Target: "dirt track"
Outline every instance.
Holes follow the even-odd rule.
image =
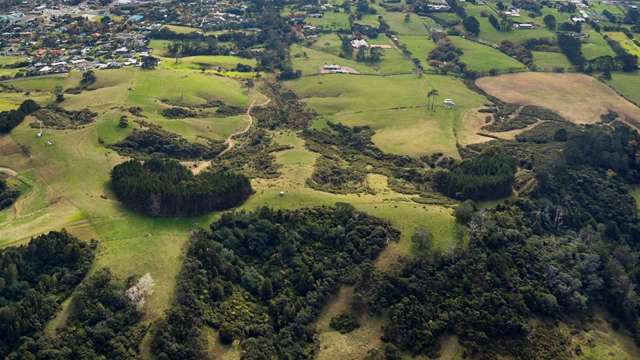
[[[255,105],[255,99],[249,106],[245,114],[248,118],[249,122],[245,128],[239,131],[233,133],[224,141],[227,146],[222,152],[217,155],[218,158],[234,148],[236,143],[234,138],[238,136],[242,135],[248,132],[251,128],[253,126],[254,120],[251,114],[251,111]],[[196,175],[207,169],[212,164],[212,160],[205,160],[207,161],[194,162],[184,162],[182,163],[190,168],[192,173]],[[257,106],[266,106],[270,101],[270,99],[265,100],[267,101]]]

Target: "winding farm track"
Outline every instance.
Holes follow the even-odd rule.
[[[6,167],[0,167],[0,173],[6,174],[13,177],[17,176],[18,174],[16,171],[10,168]]]
[[[217,155],[217,157],[220,157],[234,148],[236,144],[235,137],[241,136],[249,131],[254,124],[254,120],[251,114],[252,109],[255,105],[256,100],[253,100],[247,109],[245,114],[248,118],[249,122],[245,128],[239,131],[233,133],[229,135],[225,142],[227,146],[224,150]],[[197,165],[191,168],[192,173],[196,175],[200,173],[206,169],[212,164],[212,160],[208,160],[197,163]],[[265,106],[269,104],[272,99],[268,98],[263,102],[257,106]]]
[[[248,132],[253,125],[254,120],[251,114],[251,111],[255,105],[256,100],[253,100],[247,109],[246,114],[249,120],[249,124],[242,130],[233,133],[229,135],[229,136],[225,142],[228,147],[216,156],[220,157],[234,148],[236,143],[234,138],[238,136],[242,135]],[[258,106],[266,106],[271,100],[269,97],[265,102]]]

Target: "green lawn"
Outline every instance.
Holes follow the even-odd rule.
[[[448,38],[458,47],[462,49],[464,53],[459,59],[467,65],[467,68],[471,70],[485,73],[493,69],[499,72],[503,72],[519,70],[523,70],[527,67],[520,62],[489,46],[485,45],[469,40],[454,36]]]
[[[539,70],[548,71],[552,71],[557,68],[570,69],[572,66],[566,57],[563,53],[551,52],[532,51],[534,63],[537,65]]]

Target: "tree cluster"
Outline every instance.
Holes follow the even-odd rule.
[[[31,359],[45,360],[52,359],[117,359],[122,360],[139,358],[139,346],[146,331],[146,327],[139,325],[142,315],[136,308],[134,303],[126,295],[127,284],[117,281],[108,269],[101,269],[80,285],[74,295],[69,306],[69,314],[64,326],[56,331],[55,335],[40,334],[36,337],[23,339],[19,348],[6,359],[10,360]]]
[[[12,205],[19,196],[21,192],[13,186],[9,185],[5,179],[0,178],[0,210],[4,209]]]
[[[216,173],[206,172],[195,176],[187,169],[175,160],[164,160],[153,158],[142,163],[135,160],[131,160],[118,165],[112,170],[111,179],[111,186],[119,200],[132,209],[154,216],[193,216],[200,215],[214,211],[231,208],[244,202],[253,192],[248,178],[242,175],[227,173]]]
[[[21,104],[18,109],[5,111],[0,112],[0,134],[5,134],[10,132],[14,128],[20,124],[24,119],[27,116],[38,110],[40,107],[35,101],[28,99]]]
[[[170,133],[160,129],[139,130],[135,130],[121,142],[111,146],[114,149],[123,155],[139,158],[160,157],[165,157],[183,160],[206,159],[211,159],[221,152],[224,148],[223,142],[209,142],[208,146],[197,143],[192,143],[177,134]]]
[[[54,316],[63,300],[69,296],[88,271],[93,260],[95,245],[83,242],[63,231],[53,232],[34,238],[26,245],[5,248],[0,253],[0,357],[4,358],[22,343],[27,342],[21,337],[30,337],[42,330],[48,321]]]
[[[434,175],[433,181],[436,189],[446,195],[458,199],[465,199],[482,200],[502,198],[511,194],[516,170],[516,161],[511,157],[499,151],[487,151],[474,158],[468,159],[456,164],[449,170],[441,170]]]
[[[389,241],[397,238],[399,234],[384,222],[356,211],[348,204],[339,204],[331,208],[317,208],[289,211],[262,208],[250,213],[225,214],[208,232],[199,233],[192,239],[178,283],[176,302],[157,329],[152,348],[157,359],[204,359],[204,344],[200,343],[202,327],[206,325],[217,329],[220,341],[226,344],[239,339],[244,359],[278,358],[283,359],[312,359],[316,349],[313,323],[323,306],[341,284],[354,276],[363,265],[373,260]]]

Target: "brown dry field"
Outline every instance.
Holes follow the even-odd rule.
[[[481,89],[505,102],[542,106],[557,112],[568,120],[577,123],[594,123],[600,119],[600,115],[606,113],[609,109],[618,112],[621,117],[636,126],[636,122],[630,120],[640,120],[640,108],[619,95],[613,90],[596,79],[582,74],[566,74],[531,72],[525,73],[509,74],[493,77],[486,77],[478,79],[476,83]]]

